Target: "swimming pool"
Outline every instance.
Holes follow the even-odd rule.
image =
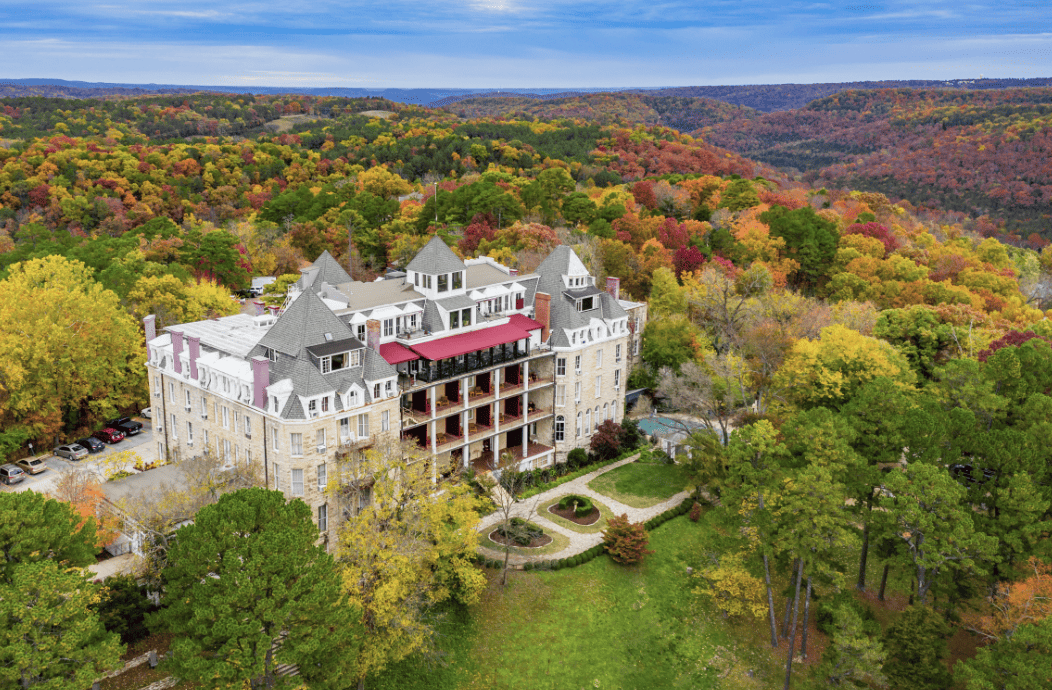
[[[658,416],[653,416],[638,421],[639,426],[642,431],[650,437],[655,434],[681,432],[700,428],[704,425],[699,422],[680,420]]]

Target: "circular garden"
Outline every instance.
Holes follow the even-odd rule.
[[[601,513],[590,498],[573,494],[563,496],[555,503],[547,508],[548,512],[578,525],[585,526],[593,525],[600,520]]]
[[[498,544],[521,548],[540,548],[551,544],[553,540],[552,536],[548,535],[537,525],[516,517],[511,519],[509,525],[499,524],[489,535],[489,539]]]

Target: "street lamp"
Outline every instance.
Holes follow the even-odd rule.
[[[437,180],[434,184],[435,188],[434,203],[435,201],[435,222],[437,227],[438,221],[438,201],[437,197],[438,191],[438,184]]]

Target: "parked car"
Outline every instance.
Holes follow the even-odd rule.
[[[25,477],[24,471],[12,464],[7,464],[0,466],[0,483],[11,485],[23,482]]]
[[[122,441],[125,437],[124,433],[115,429],[107,427],[98,431],[93,434],[94,437],[109,444],[114,444]]]
[[[35,475],[43,472],[48,469],[48,468],[42,458],[25,458],[16,461],[14,464],[30,475]]]
[[[147,407],[140,412],[141,416],[147,419],[152,419],[152,407]]]
[[[105,448],[105,444],[93,437],[88,437],[76,440],[76,444],[81,446],[89,451],[89,453],[95,453],[103,451]]]
[[[135,435],[141,432],[144,425],[140,422],[135,421],[128,417],[122,417],[106,422],[105,427],[115,429],[123,433],[126,437]]]
[[[997,477],[998,471],[987,468],[983,468],[978,474],[971,465],[963,464],[953,464],[948,467],[951,475],[960,482],[966,484],[970,484],[974,483],[983,484]]]
[[[79,460],[89,455],[88,450],[81,446],[75,443],[58,446],[54,450],[54,455],[65,458],[68,460]]]

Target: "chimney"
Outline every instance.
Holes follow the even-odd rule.
[[[374,351],[379,352],[380,342],[380,332],[381,325],[379,320],[375,319],[369,319],[367,322],[367,346]]]
[[[187,339],[189,347],[189,365],[190,375],[192,379],[198,379],[197,360],[200,355],[200,337],[188,336]]]
[[[172,339],[173,355],[173,366],[176,373],[182,373],[181,357],[183,342],[183,333],[172,329],[168,329]]]
[[[269,310],[271,315],[276,317],[280,308],[279,306],[267,306],[266,308]]]
[[[269,384],[269,358],[262,356],[256,356],[251,359],[251,363],[253,379],[253,405],[260,409],[266,409],[266,388]]]
[[[254,300],[253,303],[255,307],[255,315],[259,316],[264,314],[266,310],[265,303],[260,300]]]
[[[615,300],[619,300],[620,278],[611,276],[606,278],[606,290]]]
[[[509,275],[512,277],[517,277],[519,273],[518,269],[516,268],[510,268],[509,271]]]
[[[550,331],[550,307],[551,297],[549,294],[538,292],[535,297],[535,320],[542,324],[541,341],[546,343],[549,339]]]
[[[149,343],[156,337],[156,315],[151,314],[143,318],[145,334],[145,339],[147,346],[147,356],[149,360],[151,355]]]

